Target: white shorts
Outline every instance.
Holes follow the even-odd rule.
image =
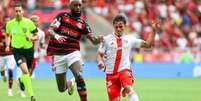
[[[5,56],[0,56],[0,71],[2,71],[6,69],[6,67],[7,65],[7,68],[13,70],[15,66],[16,63],[15,62],[14,56],[12,55],[9,55]]]
[[[80,63],[83,64],[80,51],[75,51],[71,53],[66,55],[54,55],[53,58],[53,62],[52,66],[53,72],[54,70],[56,74],[61,74],[67,72],[68,68],[74,63],[78,61],[82,62]]]

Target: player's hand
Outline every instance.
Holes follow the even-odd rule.
[[[101,70],[105,70],[106,67],[103,61],[99,61],[98,64],[98,68]]]
[[[66,41],[66,37],[64,36],[62,36],[57,34],[53,37],[57,40],[59,40],[57,41],[61,43],[65,41]]]
[[[152,27],[154,31],[157,31],[155,32],[159,31],[160,27],[160,23],[159,20],[154,20],[156,21],[152,21],[151,24]]]
[[[104,40],[104,36],[103,35],[99,35],[98,37],[100,42],[103,42]]]
[[[27,34],[26,35],[26,40],[31,41],[32,41],[32,36]]]

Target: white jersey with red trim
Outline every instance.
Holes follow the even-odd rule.
[[[37,28],[38,30],[38,40],[34,42],[34,58],[38,58],[39,56],[40,45],[45,43],[45,35],[44,31],[39,28]]]
[[[98,50],[99,52],[104,54],[104,62],[106,66],[106,72],[107,74],[111,74],[122,71],[122,70],[126,69],[130,69],[131,65],[130,60],[130,56],[131,50],[133,47],[138,48],[140,48],[141,45],[144,40],[138,39],[133,36],[135,35],[124,35],[120,37],[118,37],[114,34],[110,34],[105,37],[104,38],[104,42],[100,44],[100,46]]]

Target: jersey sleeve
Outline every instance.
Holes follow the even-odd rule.
[[[146,42],[144,40],[135,38],[133,35],[132,37],[130,37],[131,42],[133,47],[138,48],[140,48],[143,42]]]
[[[54,28],[55,29],[59,28],[59,27],[61,24],[61,18],[64,13],[61,13],[57,15],[54,19],[50,26]]]
[[[82,34],[87,35],[90,33],[92,33],[92,31],[89,25],[87,23],[85,24],[84,33]]]
[[[29,30],[32,34],[33,33],[37,32],[37,29],[34,23],[30,20],[29,21]]]
[[[45,34],[42,30],[41,34],[41,38],[40,43],[45,43]]]
[[[6,26],[5,30],[6,28],[6,33],[9,34],[11,34],[11,30],[9,26],[9,22],[8,24],[7,22]]]

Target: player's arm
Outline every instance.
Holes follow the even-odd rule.
[[[150,48],[154,45],[155,35],[157,32],[159,28],[159,23],[157,22],[152,22],[152,24],[151,25],[153,30],[151,34],[150,32],[148,39],[146,41],[142,41],[141,46],[142,47],[146,48]]]
[[[105,47],[104,42],[101,42],[100,46],[99,47],[98,52],[96,56],[96,58],[97,64],[99,69],[104,69],[105,71],[105,64],[103,60],[104,60]]]
[[[93,45],[96,45],[103,41],[103,36],[102,35],[96,36],[92,31],[89,25],[86,23],[85,27],[83,31],[83,34],[86,35],[86,36],[90,41]]]
[[[5,41],[6,45],[5,51],[8,52],[10,49],[11,37],[9,33],[6,33],[6,38],[5,36],[6,43]]]
[[[39,39],[40,43],[40,47],[44,49],[46,47],[45,40],[45,33],[44,32],[40,34],[42,34],[41,38],[42,37],[40,41]]]
[[[29,26],[28,25],[29,29],[29,30],[31,34],[31,35],[26,33],[25,36],[26,34],[25,38],[26,36],[27,40],[32,41],[32,42],[37,41],[39,37],[38,34],[38,30],[34,23],[32,22],[34,21],[28,20],[27,22]]]
[[[5,39],[6,43],[5,41],[6,45],[5,51],[8,52],[10,51],[10,47],[11,39],[11,32],[10,34],[11,30],[9,24],[6,24],[6,35]]]
[[[37,41],[39,37],[38,35],[38,31],[37,28],[35,29],[31,32],[32,34],[31,38],[30,36],[29,39],[31,41]]]
[[[51,24],[49,29],[48,30],[49,34],[48,35],[50,38],[54,38],[60,42],[62,42],[66,40],[66,37],[64,36],[62,36],[56,33],[56,29],[57,31],[58,29],[61,24],[60,20],[61,22],[61,18],[62,14],[60,14],[56,16],[54,20]]]
[[[92,44],[96,45],[103,41],[103,36],[102,35],[96,36],[92,33],[89,33],[87,36],[87,37],[92,43]]]
[[[105,65],[103,60],[104,56],[104,54],[100,52],[98,52],[96,58],[97,64],[99,69],[105,69]]]

